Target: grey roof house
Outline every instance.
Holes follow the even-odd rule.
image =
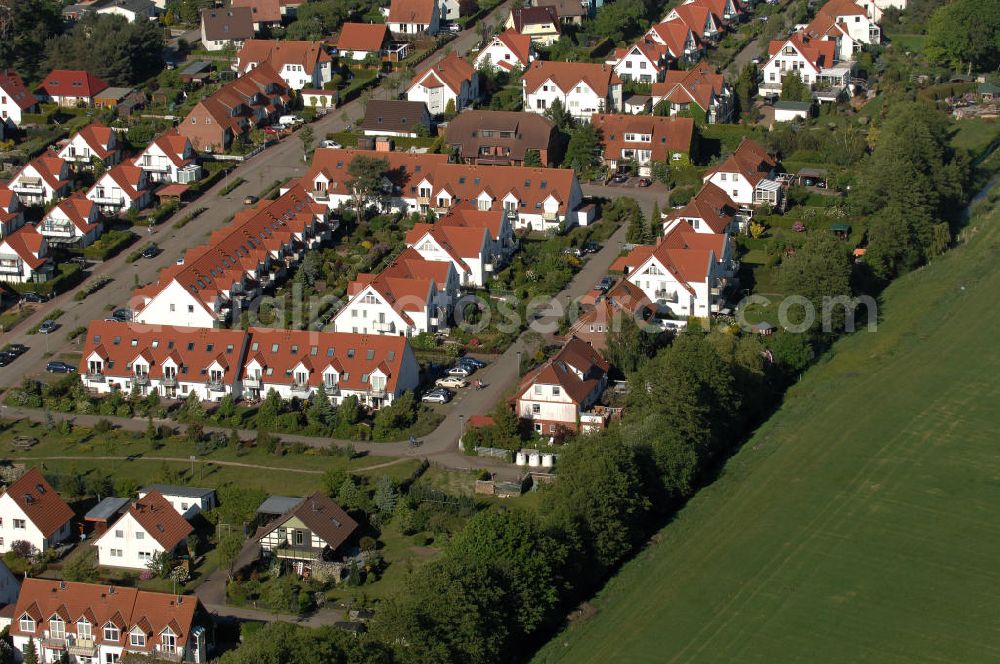
[[[429,134],[432,122],[431,117],[424,102],[396,100],[372,100],[367,103],[364,120],[361,126],[366,136],[392,136],[415,137]],[[423,131],[419,131],[418,127],[423,127]]]
[[[230,44],[240,49],[245,41],[254,37],[253,10],[249,7],[223,7],[225,8],[203,9],[201,15],[201,41],[205,49],[211,51],[220,51]]]

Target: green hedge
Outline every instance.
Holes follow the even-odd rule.
[[[21,294],[31,292],[45,295],[62,293],[72,288],[82,281],[84,277],[83,268],[77,263],[63,263],[56,266],[59,274],[53,278],[43,283],[8,283],[8,287]]]
[[[197,207],[179,220],[173,225],[173,230],[178,230],[182,228],[205,211],[208,208],[202,207]]]
[[[425,148],[434,148],[438,139],[431,137],[419,137],[415,138],[405,137],[390,137],[398,150],[407,150],[412,147]],[[345,147],[356,147],[361,134],[352,132],[335,132],[327,134],[326,138],[332,140],[336,141]]]
[[[137,239],[137,235],[129,231],[122,231],[113,230],[104,232],[102,236],[93,244],[83,250],[84,257],[93,260],[103,261],[118,254]]]
[[[237,177],[223,187],[220,191],[220,195],[225,196],[246,182],[246,180],[241,177]]]

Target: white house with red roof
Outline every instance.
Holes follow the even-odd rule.
[[[643,36],[633,45],[615,50],[606,62],[614,67],[615,71],[623,82],[633,81],[641,83],[653,83],[662,80],[671,60],[672,55],[667,47],[648,36]]]
[[[142,396],[155,392],[164,397],[183,399],[193,392],[204,401],[217,401],[227,394],[239,396],[238,381],[246,345],[246,333],[241,330],[156,325],[95,320],[90,323],[79,367],[83,386],[98,394],[106,394],[117,389],[129,394],[135,388]]]
[[[332,59],[322,42],[250,39],[246,41],[237,54],[233,68],[241,76],[263,63],[269,63],[291,89],[300,90],[304,88],[321,89],[332,79]]]
[[[729,238],[727,234],[700,233],[680,225],[654,245],[641,245],[613,263],[611,270],[624,272],[627,280],[640,288],[649,300],[657,305],[658,311],[682,319],[692,316],[704,318],[718,312],[721,300],[720,294],[732,275],[734,265],[731,259]]]
[[[25,225],[0,239],[0,282],[26,283],[47,281],[51,277],[54,266],[48,254],[48,242],[32,225]]]
[[[38,101],[34,94],[27,90],[21,77],[14,70],[2,70],[0,74],[0,116],[8,126],[19,126],[22,121],[22,115],[36,110]]]
[[[769,45],[769,60],[761,66],[762,80],[759,87],[763,91],[781,91],[783,77],[789,74],[797,74],[806,85],[813,86],[819,82],[824,71],[834,67],[837,61],[837,42],[808,36],[801,33],[795,33],[785,40],[772,40]]]
[[[881,23],[883,12],[888,9],[893,8],[901,11],[906,9],[909,0],[856,0],[857,4],[866,10],[869,17],[877,23]]]
[[[6,487],[0,495],[0,552],[10,552],[15,542],[22,541],[31,545],[33,551],[43,553],[57,546],[71,535],[71,522],[75,513],[46,480],[37,468],[31,468],[17,480]]]
[[[349,396],[355,396],[361,405],[374,409],[390,404],[407,390],[415,390],[419,384],[419,365],[406,338],[396,335],[362,334],[258,328],[250,327],[249,331],[249,346],[240,376],[243,394],[250,398],[262,398],[272,390],[285,399],[297,398],[306,399],[316,394],[322,386],[327,398],[336,405]]]
[[[372,24],[348,22],[343,24],[336,45],[337,51],[340,57],[356,61],[362,61],[371,56],[378,58],[385,52],[391,42],[388,27],[383,23]]]
[[[433,332],[442,327],[447,327],[451,319],[452,309],[459,291],[459,277],[451,262],[425,260],[414,248],[406,248],[379,274],[359,273],[348,287],[349,301],[338,312],[333,321],[335,331],[359,334],[380,334],[409,336],[425,332]]]
[[[415,36],[424,34],[432,36],[438,33],[443,13],[441,3],[437,0],[391,0],[386,22],[391,33],[398,35]]]
[[[426,70],[415,75],[411,82],[406,94],[409,101],[424,102],[432,115],[443,114],[451,103],[456,114],[479,99],[479,76],[475,69],[466,61],[453,52]]]
[[[92,107],[96,96],[109,87],[109,84],[89,72],[81,70],[74,70],[56,69],[49,73],[35,92],[40,101],[48,101],[56,103],[61,106],[81,106]]]
[[[866,10],[852,0],[830,0],[820,8],[812,21],[807,25],[799,26],[799,30],[805,35],[811,38],[833,41],[837,44],[837,60],[842,61],[852,61],[857,52],[861,51],[866,45],[877,45],[881,43],[881,30],[878,24],[869,17]]]
[[[581,420],[587,419],[587,412],[598,400],[606,387],[609,364],[596,349],[580,339],[571,338],[557,354],[522,379],[517,390],[516,413],[520,419],[528,421],[538,434],[554,435],[562,431],[581,431]]]
[[[677,62],[689,62],[698,60],[703,54],[705,49],[702,39],[684,22],[678,19],[674,19],[653,25],[644,36],[666,47],[669,54]]]
[[[58,152],[58,156],[69,164],[75,169],[92,168],[94,158],[99,159],[107,169],[119,162],[121,154],[117,133],[111,128],[99,123],[92,123],[72,136],[63,148]]]
[[[477,70],[489,65],[508,72],[518,68],[525,69],[535,60],[536,56],[530,36],[521,34],[512,28],[510,28],[493,37],[489,44],[481,50],[474,60],[474,66]]]
[[[522,76],[523,110],[543,114],[557,99],[576,120],[588,122],[594,113],[614,112],[622,109],[622,82],[614,68],[605,64],[547,61],[535,60]]]
[[[118,662],[127,653],[137,653],[155,661],[208,662],[208,647],[205,627],[197,622],[206,620],[197,596],[143,591],[130,587],[34,578],[28,578],[23,581],[13,615],[10,631],[18,660],[22,659],[29,640],[34,644],[39,662],[57,662],[63,654],[70,653],[71,662],[99,664]]]
[[[97,205],[102,213],[112,215],[132,211],[139,211],[149,206],[152,200],[146,171],[132,163],[126,162],[115,166],[101,176],[87,192],[85,197]]]
[[[413,247],[426,260],[451,262],[459,276],[460,285],[481,288],[509,259],[517,245],[513,232],[510,215],[504,210],[480,211],[467,203],[450,209],[446,215],[433,224],[417,223],[406,235],[405,240],[407,247]]]
[[[611,169],[621,169],[629,163],[637,163],[640,175],[650,176],[654,162],[669,163],[689,161],[694,133],[694,122],[691,118],[644,115],[610,114],[594,114],[590,122],[599,132],[603,146],[603,163]]]
[[[197,155],[189,139],[173,129],[158,136],[134,159],[133,164],[145,172],[149,181],[153,183],[167,182],[190,183],[199,179],[201,175],[201,168],[197,163]]]
[[[683,5],[699,5],[709,10],[716,20],[725,24],[738,22],[743,15],[742,4],[739,0],[684,0]]]
[[[706,182],[702,188],[686,205],[667,214],[664,219],[662,235],[668,235],[676,228],[686,227],[698,233],[735,234],[739,229],[741,223],[737,204],[729,197],[727,193],[711,182]]]
[[[47,152],[34,159],[17,172],[8,184],[9,188],[16,193],[23,204],[30,207],[40,207],[56,199],[68,195],[71,175],[68,163],[51,152]]]
[[[784,203],[783,187],[774,180],[778,161],[761,146],[749,138],[744,137],[737,149],[723,162],[708,170],[703,176],[703,181],[713,183],[722,190],[738,205],[761,205],[766,204],[777,207]]]
[[[662,22],[678,20],[685,24],[695,35],[704,40],[716,40],[722,35],[723,27],[720,22],[710,9],[699,3],[676,5],[664,16]]]
[[[671,115],[694,112],[694,106],[701,111],[708,123],[727,123],[732,120],[733,108],[733,95],[731,87],[726,83],[723,75],[718,73],[706,62],[700,62],[689,70],[671,70],[666,72],[663,82],[652,84],[651,94],[654,113],[661,112]]]
[[[155,555],[166,553],[175,554],[186,548],[186,538],[194,531],[191,525],[158,491],[151,491],[131,504],[128,510],[95,541],[98,554],[98,563],[103,566],[140,570],[147,569]]]
[[[5,185],[0,185],[0,238],[4,237],[23,226],[25,222],[23,208],[17,195]]]
[[[55,205],[42,219],[37,226],[38,232],[51,244],[75,245],[86,248],[99,238],[103,230],[103,226],[97,205],[81,192],[76,192]]]

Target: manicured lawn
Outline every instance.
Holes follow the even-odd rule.
[[[908,51],[914,53],[922,53],[926,37],[925,35],[900,34],[891,36],[893,48],[904,53]]]
[[[594,603],[597,615],[557,636],[535,659],[539,662],[836,662],[997,661],[1000,657],[1000,575],[996,561],[1000,555],[1000,458],[997,454],[997,403],[1000,398],[1000,349],[994,335],[1000,316],[996,303],[1000,272],[994,256],[1000,238],[1000,210],[978,219],[969,243],[887,289],[877,333],[859,333],[836,344],[830,359],[813,369],[789,392],[782,407],[727,464],[720,479],[697,495],[652,545],[613,579]]]
[[[968,119],[956,122],[957,130],[951,141],[952,145],[956,148],[969,150],[977,154],[1000,136],[1000,122],[977,119]]]

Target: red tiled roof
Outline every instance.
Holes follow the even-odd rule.
[[[718,97],[722,95],[725,83],[723,75],[714,72],[711,66],[703,60],[690,70],[671,70],[666,72],[665,81],[652,84],[651,92],[654,99],[663,99],[676,103],[695,103],[704,111],[708,111],[713,95]]]
[[[54,209],[62,212],[63,214],[81,233],[85,234],[98,226],[99,222],[92,216],[95,210],[95,206],[94,202],[86,198],[83,192],[74,192],[73,194],[59,202]],[[53,214],[50,210],[49,214]],[[95,220],[91,221],[93,217]]]
[[[769,155],[764,148],[749,138],[744,137],[739,145],[732,155],[724,161],[708,171],[703,176],[703,180],[707,181],[715,172],[737,172],[744,176],[754,188],[777,165],[776,160]]]
[[[249,7],[252,11],[252,19],[254,23],[259,23],[280,22],[282,18],[280,0],[232,0],[231,7]]]
[[[794,46],[798,51],[814,68],[818,70],[832,66],[836,60],[836,41],[817,40],[801,33],[795,33],[786,40],[772,40],[769,44],[769,54],[772,58],[781,52],[787,44]]]
[[[51,152],[48,152],[32,160],[25,168],[30,165],[50,187],[57,190],[68,184],[69,180],[61,179],[63,171],[67,168],[66,162]],[[24,168],[19,173],[24,172]]]
[[[391,0],[389,11],[386,21],[389,23],[401,23],[430,24],[434,12],[435,0]]]
[[[518,394],[523,395],[533,384],[559,385],[574,402],[579,405],[592,393],[609,369],[609,364],[596,349],[580,339],[571,338],[557,354],[546,362],[542,366],[526,375],[521,381]]]
[[[175,127],[170,130],[156,137],[150,144],[150,146],[155,145],[167,156],[176,167],[181,168],[191,163],[193,159],[186,159],[182,156],[189,151],[190,142],[188,138],[180,134]]]
[[[475,74],[475,69],[469,63],[452,52],[428,69],[415,75],[411,82],[410,87],[420,84],[428,88],[446,86],[455,93],[459,94],[463,82],[470,81]]]
[[[109,84],[86,71],[57,69],[50,72],[43,81],[38,90],[50,97],[93,97],[109,87]]]
[[[654,34],[666,45],[673,57],[678,58],[684,55],[688,39],[693,36],[696,44],[700,44],[700,32],[695,32],[690,29],[687,24],[678,19],[672,19],[651,27],[647,35]]]
[[[817,14],[826,14],[832,17],[861,15],[867,17],[867,12],[855,2],[852,0],[830,0],[818,10]]]
[[[688,4],[674,7],[673,12],[676,12],[677,18],[687,25],[696,35],[701,35],[705,32],[705,27],[711,13],[708,8],[697,4]]]
[[[139,524],[151,536],[167,551],[171,551],[193,531],[193,527],[159,492],[154,490],[132,504],[128,512]]]
[[[401,152],[379,152],[371,150],[339,149],[322,148],[315,150],[312,163],[303,180],[311,188],[316,178],[321,174],[329,181],[328,189],[331,194],[350,195],[350,184],[352,178],[348,171],[351,161],[358,156],[362,156],[386,160],[389,164],[388,179],[405,192],[423,178],[432,173],[437,166],[448,162],[448,155]]]
[[[144,174],[143,170],[139,167],[129,162],[124,162],[115,166],[106,173],[107,177],[110,177],[119,187],[124,195],[131,200],[137,200],[142,194],[141,186],[143,182]]]
[[[47,258],[38,256],[45,245],[45,240],[35,227],[29,224],[24,226],[3,238],[2,242],[18,255],[21,259],[33,269],[37,269],[47,262]]]
[[[667,221],[679,218],[697,218],[705,222],[714,233],[723,233],[736,216],[737,206],[724,191],[713,183],[709,182],[704,184],[701,190],[683,207],[670,213],[667,217]]]
[[[414,246],[420,243],[423,238],[429,235],[465,272],[471,271],[464,259],[479,259],[483,248],[489,236],[489,232],[484,227],[476,228],[418,223],[405,235],[405,243],[409,246]]]
[[[359,293],[367,287],[374,289],[407,323],[413,323],[407,312],[425,311],[432,287],[439,291],[445,289],[449,274],[453,269],[451,262],[425,260],[414,248],[407,248],[402,252],[380,273],[373,277],[366,273],[361,273],[348,285],[348,295],[352,297]]]
[[[438,227],[486,228],[493,240],[499,240],[504,220],[504,213],[496,210],[480,210],[472,204],[462,204],[450,208],[446,214],[435,223]]]
[[[566,92],[581,82],[585,83],[599,96],[606,97],[611,86],[615,84],[620,84],[620,79],[611,66],[605,64],[549,61],[535,60],[523,75],[522,79],[529,94],[534,92],[544,83],[550,79],[560,90]]]
[[[343,23],[336,47],[341,51],[354,51],[379,52],[388,38],[388,27],[383,23],[376,24],[356,23]]]
[[[112,129],[100,123],[93,123],[80,130],[77,134],[100,159],[105,159],[112,154],[116,153],[118,148],[110,148],[111,144],[115,137]]]
[[[632,148],[652,151],[651,159],[655,161],[669,160],[672,153],[689,154],[694,131],[694,122],[692,118],[643,115],[605,114],[593,114],[591,124],[600,132],[604,148],[605,159],[617,161],[622,159],[622,150]],[[625,137],[629,133],[651,135],[651,142],[627,141]]]
[[[45,479],[37,468],[31,468],[27,473],[6,488],[5,492],[10,496],[27,517],[41,532],[46,539],[74,517],[74,512]]]
[[[248,39],[237,54],[237,58],[241,70],[245,70],[252,63],[260,64],[266,62],[270,64],[279,73],[285,65],[298,65],[303,67],[305,72],[309,74],[313,73],[317,65],[332,61],[330,56],[321,42],[305,41],[288,41]]]
[[[5,70],[0,73],[0,88],[22,111],[31,107],[38,103],[37,98],[30,92],[26,88],[20,76],[14,70]]]
[[[147,636],[145,651],[151,654],[160,634],[169,626],[174,633],[177,645],[186,645],[189,639],[199,601],[196,596],[182,596],[138,590],[134,588],[34,578],[25,578],[22,583],[10,629],[12,635],[41,640],[49,618],[57,613],[64,617],[67,634],[76,634],[77,622],[84,617],[90,624],[93,638],[98,644],[127,646],[131,628],[141,625]],[[105,640],[103,627],[108,621],[119,627],[119,639]],[[29,614],[36,622],[35,632],[26,632],[20,629],[20,617]],[[144,650],[130,646],[130,650]]]
[[[506,30],[495,37],[494,39],[503,43],[516,57],[522,66],[526,67],[529,63],[531,51],[531,37],[528,35],[523,35],[512,28]]]

